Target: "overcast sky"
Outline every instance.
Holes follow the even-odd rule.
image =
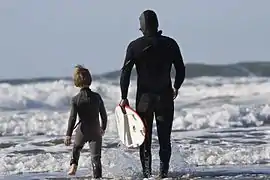
[[[134,1],[120,0],[5,0],[0,0],[0,79],[9,78],[23,78],[41,76],[71,76],[74,65],[79,64],[84,64],[95,74],[121,69],[127,45],[132,40],[140,36],[138,17],[143,10],[152,9],[157,12],[160,23],[160,29],[167,35],[176,39],[182,51],[185,63],[195,62],[216,64],[243,61],[269,61],[270,39],[270,19],[270,0],[172,0],[168,1],[160,0],[138,0]]]

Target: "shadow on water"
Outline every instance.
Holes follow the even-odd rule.
[[[207,168],[201,167],[189,168],[183,169],[179,171],[173,171],[169,173],[168,178],[173,179],[185,179],[183,180],[191,179],[196,180],[194,179],[207,180],[219,180],[217,179],[223,180],[227,179],[240,180],[249,180],[270,179],[270,171],[268,166],[257,166],[251,165],[253,166],[241,167],[237,166],[225,167],[215,167]],[[142,179],[142,173],[135,173],[132,177],[132,179]],[[158,172],[153,172],[154,175],[158,174]]]
[[[169,173],[169,179],[181,179],[188,180],[186,179],[201,180],[226,180],[230,179],[237,180],[257,180],[270,179],[270,173],[269,166],[250,165],[245,167],[236,166],[204,167],[184,168],[178,171],[173,171]],[[89,175],[89,171],[83,171],[79,170],[77,176],[68,176],[63,172],[44,172],[30,173],[16,174],[18,175],[5,176],[4,179],[9,180],[21,179],[22,180],[58,180],[62,180],[91,179],[91,175]],[[126,179],[133,180],[142,179],[142,173],[138,172],[131,175],[133,176],[123,177],[116,176],[114,177],[104,177],[104,179]],[[158,174],[158,172],[153,172],[154,176]],[[158,179],[156,178],[150,178],[153,179]]]

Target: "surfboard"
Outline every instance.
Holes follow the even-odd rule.
[[[129,148],[136,148],[138,147],[144,142],[145,138],[145,127],[143,122],[139,115],[130,106],[126,106],[122,109],[120,105],[117,105],[115,109],[116,124],[118,132],[119,138],[122,144]]]

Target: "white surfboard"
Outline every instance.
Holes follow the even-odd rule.
[[[125,108],[126,113],[123,112],[121,107],[118,105],[115,109],[116,124],[120,141],[127,147],[130,148],[136,148],[138,147],[144,142],[145,138],[145,131],[144,124],[141,118],[140,117],[131,107],[127,106]]]

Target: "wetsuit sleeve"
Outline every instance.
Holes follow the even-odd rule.
[[[100,103],[99,110],[102,122],[102,127],[103,131],[105,131],[107,126],[107,114],[103,99],[100,97]]]
[[[71,136],[75,125],[78,111],[77,110],[77,106],[75,102],[75,97],[73,97],[71,103],[71,107],[69,119],[68,124],[68,128],[66,134],[66,136]]]
[[[177,42],[173,40],[173,49],[172,47],[173,53],[173,62],[175,69],[176,74],[175,77],[174,87],[175,89],[179,89],[184,81],[185,77],[185,66],[183,60],[182,54],[181,53],[180,48],[177,43]]]
[[[133,66],[134,66],[135,62],[133,55],[132,48],[132,41],[128,46],[126,52],[126,54],[123,67],[121,73],[120,79],[121,95],[122,99],[126,99],[128,94],[128,90],[130,82],[130,78]]]

